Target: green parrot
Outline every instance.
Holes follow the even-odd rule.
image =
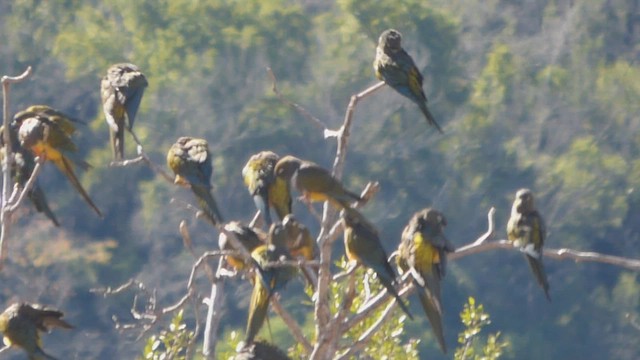
[[[274,345],[268,343],[264,341],[255,341],[251,346],[245,346],[240,352],[230,359],[234,360],[290,360],[286,353]]]
[[[373,65],[376,77],[418,105],[430,125],[434,126],[442,134],[442,130],[427,107],[427,99],[422,88],[423,84],[423,77],[409,54],[401,46],[402,36],[399,31],[392,29],[388,29],[383,32],[379,38],[376,50],[376,55]]]
[[[267,237],[262,232],[252,229],[252,228],[237,221],[233,221],[226,224],[223,228],[228,232],[233,233],[238,240],[246,249],[250,253],[254,251],[259,246],[264,244],[263,239]],[[238,271],[244,270],[247,266],[241,256],[226,255],[226,262]],[[235,250],[235,249],[225,233],[223,231],[219,236],[219,248],[222,250]]]
[[[388,258],[379,238],[377,229],[361,214],[356,210],[348,207],[343,210],[342,215],[345,227],[344,236],[345,253],[350,261],[354,261],[367,267],[373,269],[381,283],[386,288],[389,293],[395,297],[400,307],[411,320],[413,318],[407,306],[399,295],[394,286],[396,282],[396,276],[391,266],[388,262]]]
[[[22,147],[31,151],[34,156],[38,156],[54,163],[57,167],[68,179],[77,192],[82,196],[85,201],[99,216],[103,217],[101,212],[84,189],[74,172],[74,164],[86,170],[91,166],[77,157],[77,148],[70,137],[75,131],[74,121],[62,113],[44,105],[36,105],[16,114],[12,126],[19,127],[18,138]]]
[[[127,128],[131,131],[145,88],[149,85],[146,78],[136,65],[128,63],[119,63],[111,66],[107,71],[107,75],[102,78],[101,83],[101,95],[103,110],[110,132],[110,140],[112,147],[114,159],[119,160],[124,158],[125,114],[128,121]]]
[[[20,146],[18,139],[17,129],[12,126],[9,127],[11,134],[12,150],[14,161],[12,167],[12,176],[14,181],[23,189],[35,168],[35,157],[27,150]],[[55,215],[49,206],[44,192],[40,186],[37,178],[27,196],[35,207],[37,211],[42,213],[49,218],[56,227],[59,227],[60,225]],[[4,140],[2,135],[0,135],[0,161],[4,161],[5,157],[4,146]],[[0,125],[0,134],[3,133],[4,127]]]
[[[16,346],[21,348],[27,353],[30,360],[55,360],[55,358],[43,352],[40,336],[40,332],[50,332],[52,328],[58,327],[65,329],[72,329],[73,327],[62,319],[63,313],[55,309],[43,307],[39,305],[32,305],[25,303],[15,303],[8,307],[0,316],[0,331],[4,336],[4,341],[7,346]]]
[[[417,290],[420,301],[434,332],[443,353],[447,352],[443,331],[442,320],[441,289],[440,283],[446,272],[446,261],[447,253],[455,251],[455,247],[447,238],[443,232],[446,225],[446,220],[443,214],[434,209],[427,208],[415,213],[404,229],[398,251],[399,255],[395,258],[401,273],[410,272]]]
[[[224,222],[211,191],[211,186],[210,182],[213,171],[207,141],[203,139],[188,137],[180,137],[171,147],[167,154],[167,162],[168,166],[175,174],[175,183],[185,187],[189,187],[197,198],[201,209],[213,225]]]
[[[345,189],[341,182],[334,177],[330,172],[314,163],[302,160],[293,156],[289,155],[280,159],[275,166],[275,172],[277,176],[289,181],[310,201],[329,201],[339,208],[344,208],[349,207],[351,202],[364,200],[360,196]]]
[[[269,151],[262,151],[262,152],[252,155],[242,170],[242,174],[244,182],[253,198],[256,207],[261,213],[268,226],[272,223],[269,206],[273,207],[281,221],[288,214],[292,213],[292,202],[289,185],[289,182],[280,177],[275,176],[274,169],[280,157],[276,153]]]
[[[293,259],[299,259],[301,258],[308,261],[319,259],[319,249],[315,240],[311,235],[307,227],[297,221],[293,214],[289,214],[283,219],[282,224],[286,233],[286,245]],[[307,285],[312,285],[315,283],[312,279],[306,267],[303,267],[302,270],[307,282]],[[319,268],[318,266],[311,266],[316,278]]]
[[[534,202],[534,197],[532,191],[528,189],[521,189],[517,191],[507,226],[508,240],[521,249],[524,253],[537,282],[544,291],[548,301],[551,301],[549,290],[549,285],[542,261],[544,240],[546,235],[546,228],[542,217],[536,209]]]
[[[248,345],[252,344],[266,318],[269,302],[272,296],[277,292],[283,289],[287,282],[297,275],[297,269],[292,266],[272,266],[268,264],[275,262],[281,259],[288,260],[292,259],[286,248],[286,233],[282,225],[275,223],[271,225],[267,240],[267,244],[259,246],[252,252],[252,256],[258,265],[257,278],[254,282],[254,286],[251,297],[246,331],[245,342]]]

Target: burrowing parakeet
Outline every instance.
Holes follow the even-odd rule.
[[[345,252],[348,259],[373,270],[382,284],[393,297],[395,297],[401,309],[406,313],[409,318],[413,318],[406,305],[395,288],[396,279],[396,275],[388,261],[388,257],[386,252],[382,246],[377,230],[366,218],[355,209],[347,207],[343,210],[342,215],[345,227],[344,234],[344,238]]]
[[[118,63],[109,67],[106,74],[101,81],[101,98],[103,107],[103,111],[109,128],[110,138],[114,159],[119,160],[124,158],[124,150],[125,116],[128,121],[127,128],[131,130],[145,90],[148,85],[148,82],[145,76],[136,65],[128,63]]]
[[[245,339],[245,344],[252,344],[266,318],[270,299],[277,292],[283,289],[287,282],[297,275],[297,269],[293,266],[273,266],[272,264],[280,260],[291,260],[291,257],[286,247],[286,233],[282,225],[273,223],[271,226],[267,239],[267,244],[259,246],[252,253],[252,258],[257,262],[258,267],[250,302]]]
[[[256,207],[261,213],[268,226],[272,223],[269,207],[273,207],[281,221],[286,215],[292,213],[292,202],[289,182],[281,177],[276,176],[274,171],[276,164],[280,158],[276,153],[269,151],[263,151],[256,154],[252,155],[243,168],[242,173],[244,182],[253,198]]]
[[[510,218],[507,225],[507,230],[508,240],[521,249],[524,253],[537,282],[544,291],[547,300],[551,301],[549,290],[549,285],[542,261],[543,255],[543,247],[546,234],[546,227],[542,217],[535,207],[534,198],[532,191],[528,189],[520,189],[516,194],[514,202],[512,206]]]
[[[86,170],[91,166],[83,160],[78,158],[77,147],[71,138],[75,131],[74,121],[66,115],[45,105],[34,105],[15,115],[13,126],[19,127],[18,138],[21,146],[31,151],[33,155],[44,159],[53,162],[56,166],[68,179],[72,185],[90,207],[102,218],[102,213],[92,200],[81,184],[74,172],[74,164]]]
[[[4,337],[4,341],[7,346],[16,346],[21,348],[27,353],[30,360],[55,360],[55,358],[47,354],[43,351],[40,337],[40,332],[49,332],[54,328],[73,329],[71,325],[62,319],[63,313],[58,310],[37,305],[33,305],[26,303],[16,303],[9,306],[0,316],[0,332],[2,332]]]
[[[346,189],[339,180],[334,177],[330,172],[318,165],[309,161],[305,161],[290,155],[280,158],[275,167],[275,172],[277,176],[282,178],[294,185],[309,201],[329,201],[339,208],[344,207],[349,207],[351,202],[364,200],[360,196]]]
[[[446,354],[447,350],[442,322],[441,281],[445,275],[447,253],[455,251],[455,247],[447,238],[444,233],[446,222],[444,215],[435,209],[426,208],[415,213],[403,231],[396,261],[399,268],[402,273],[410,272],[422,306],[432,327],[435,336],[442,351]]]
[[[20,145],[18,138],[18,130],[12,124],[9,128],[12,145],[12,152],[14,160],[12,164],[11,172],[13,180],[23,189],[31,176],[35,167],[35,157],[31,152]],[[56,227],[60,226],[59,222],[49,205],[46,196],[39,183],[39,179],[35,179],[32,187],[27,196],[33,204],[37,211],[42,213],[49,218]],[[0,135],[0,160],[5,162],[4,142],[4,138]],[[0,125],[0,134],[4,131],[4,127]]]
[[[373,65],[376,77],[384,82],[402,95],[406,97],[418,105],[430,125],[434,126],[440,133],[444,133],[427,107],[427,99],[423,90],[423,77],[411,57],[402,47],[402,36],[399,31],[392,29],[387,29],[380,35],[377,46],[375,59]]]
[[[198,200],[199,205],[208,220],[214,225],[223,222],[223,220],[213,196],[210,182],[213,171],[207,141],[203,139],[188,137],[180,137],[170,148],[167,154],[167,165],[172,170],[175,175],[174,182],[179,185],[190,188]]]

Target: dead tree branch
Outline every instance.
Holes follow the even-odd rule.
[[[2,197],[2,207],[0,215],[0,221],[1,225],[0,234],[0,271],[2,270],[6,253],[7,239],[9,235],[10,231],[12,216],[15,210],[9,202],[10,196],[10,192],[13,187],[11,172],[13,165],[12,142],[10,128],[9,110],[10,106],[10,85],[24,81],[31,75],[32,71],[30,65],[21,75],[13,77],[7,76],[2,76],[1,80],[3,92],[3,126],[4,154],[5,160],[2,166],[3,174]],[[20,203],[16,201],[16,207]],[[32,178],[35,178],[32,173]]]
[[[640,271],[640,260],[592,252],[584,252],[566,248],[559,249],[544,249],[543,253],[546,258],[558,260],[573,260],[576,262],[593,262],[609,264],[635,271]],[[486,241],[494,236],[494,220],[495,208],[490,208],[488,215],[488,231],[472,243],[459,248],[453,253],[448,256],[448,260],[455,260],[467,256],[495,249],[518,250],[512,243],[504,239],[492,241]]]
[[[309,341],[305,336],[295,320],[291,314],[284,309],[280,303],[278,296],[272,296],[271,299],[271,304],[274,310],[282,319],[289,329],[291,333],[297,342],[301,344],[306,354],[308,354],[312,351],[313,347]]]
[[[324,122],[319,119],[313,115],[303,107],[296,103],[290,101],[283,96],[280,92],[277,86],[277,80],[271,68],[267,66],[266,70],[269,76],[272,83],[272,89],[280,101],[284,104],[290,107],[300,113],[303,117],[307,119],[314,125],[320,129],[320,130],[327,131],[328,129]]]

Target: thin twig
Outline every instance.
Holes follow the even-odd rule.
[[[137,152],[138,156],[136,158],[116,161],[112,161],[109,166],[114,167],[124,167],[136,165],[141,163],[145,163],[156,173],[169,182],[172,183],[174,182],[174,178],[151,160],[146,153],[139,139],[135,134],[132,129],[129,129],[129,132],[132,136],[137,146]]]
[[[327,127],[324,122],[319,119],[313,115],[303,107],[296,103],[292,102],[288,100],[282,95],[277,87],[277,80],[271,68],[267,66],[266,70],[271,80],[272,84],[272,89],[273,91],[281,102],[299,112],[302,116],[310,121],[310,122],[321,130],[326,131]]]
[[[289,329],[291,333],[297,342],[302,345],[306,356],[311,352],[313,348],[308,339],[304,335],[301,328],[300,328],[295,320],[290,313],[285,310],[282,306],[279,301],[278,296],[271,296],[271,304],[273,309],[282,319]]]
[[[368,344],[372,337],[379,329],[392,313],[396,301],[395,299],[389,303],[383,312],[377,320],[366,330],[361,335],[355,343],[349,345],[349,350],[342,355],[338,356],[336,360],[348,359],[353,356],[364,348]]]
[[[374,296],[367,302],[360,307],[355,314],[342,325],[344,332],[352,328],[357,324],[370,316],[375,311],[384,304],[387,300],[391,299],[395,300],[386,289],[382,289],[379,293]],[[398,291],[399,296],[402,297],[410,295],[415,290],[415,286],[411,282]]]
[[[10,201],[7,205],[8,207],[8,211],[13,212],[17,209],[24,200],[27,195],[33,187],[36,181],[36,179],[40,172],[44,161],[39,157],[36,158],[36,163],[30,177],[26,183],[20,194],[16,200],[10,199]]]

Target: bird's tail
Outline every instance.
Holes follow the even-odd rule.
[[[549,284],[547,278],[541,258],[536,258],[529,255],[525,255],[532,271],[535,277],[537,282],[544,291],[546,297],[549,302],[551,302],[549,291]]]
[[[60,225],[55,215],[50,208],[44,192],[40,186],[36,182],[30,192],[29,197],[38,212],[41,212],[51,220],[56,227],[59,227]]]
[[[261,192],[263,193],[257,193],[253,195],[253,200],[256,207],[260,212],[268,228],[271,225],[272,221],[270,213],[268,198],[268,195],[266,191]]]
[[[113,129],[110,129],[110,139],[114,160],[120,160],[124,159],[124,138],[125,132],[124,126],[119,126],[117,131],[113,131]]]
[[[197,185],[191,185],[192,190],[198,199],[199,204],[208,219],[215,225],[223,222],[222,217],[218,209],[216,202],[211,193],[209,188],[205,186]]]
[[[29,354],[29,360],[57,360],[57,358],[47,354],[38,346],[35,352],[31,354]]]
[[[422,101],[419,105],[420,109],[425,116],[429,124],[435,127],[441,134],[445,133],[443,131],[427,107],[426,103]]]
[[[442,311],[440,302],[437,296],[427,288],[416,286],[421,304],[433,330],[435,336],[443,353],[447,354],[446,342],[445,344],[442,320]]]
[[[246,344],[251,344],[260,330],[265,320],[267,313],[271,292],[264,286],[263,282],[258,279],[256,279],[254,283],[254,288],[251,297],[245,339]]]
[[[337,197],[329,197],[329,200],[333,200],[332,202],[338,207],[347,208],[351,207],[351,203],[355,201],[356,202],[360,202],[364,200],[361,196],[348,190],[344,189],[344,193]]]
[[[396,299],[398,304],[405,314],[413,321],[413,317],[404,301],[399,295],[397,291],[394,286],[393,282],[391,280],[381,276],[378,276],[378,277],[389,293]]]
[[[73,170],[73,166],[69,159],[68,159],[63,154],[60,159],[60,163],[57,164],[61,171],[65,174],[72,185],[80,194],[90,207],[91,207],[102,219],[103,215],[99,209],[91,199],[87,192],[84,189],[79,181],[75,175]]]

